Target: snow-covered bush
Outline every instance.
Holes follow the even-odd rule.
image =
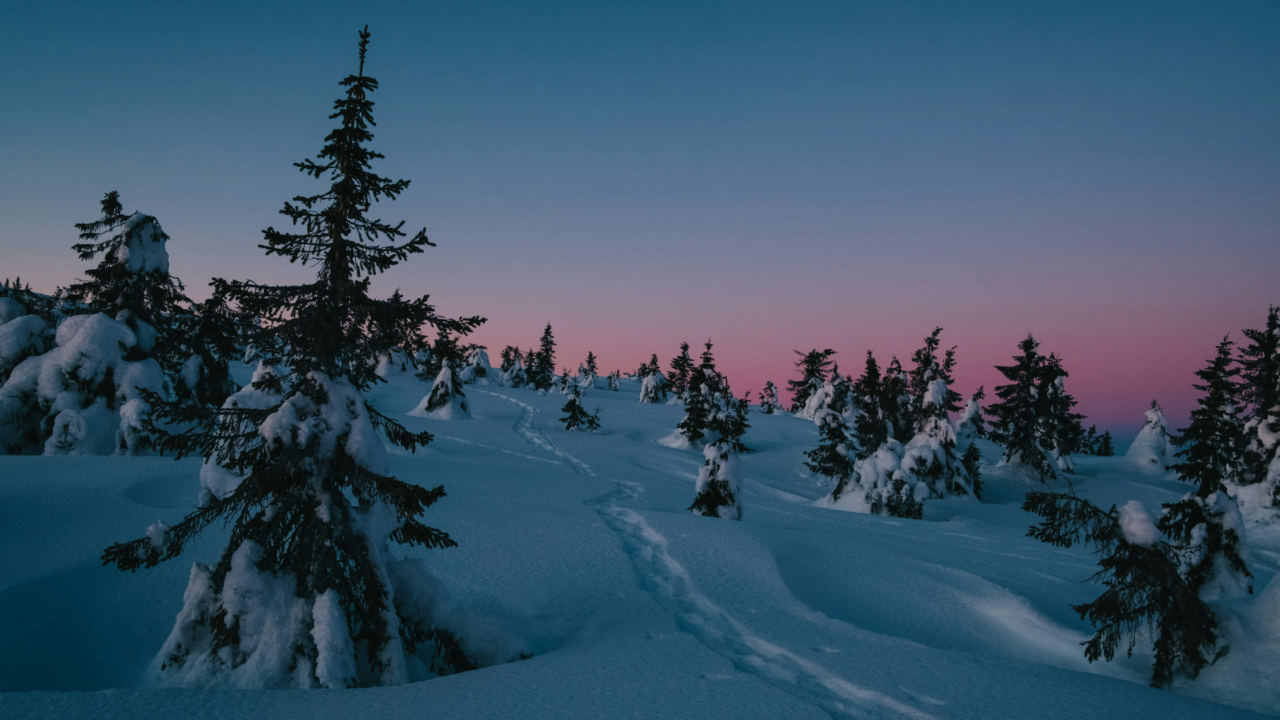
[[[742,518],[742,509],[739,498],[739,486],[736,453],[725,443],[714,443],[706,446],[703,451],[705,462],[698,474],[695,490],[695,499],[689,510],[701,516],[738,520]]]
[[[0,298],[0,386],[4,383],[13,369],[26,358],[43,353],[46,349],[50,339],[50,330],[48,325],[40,316],[27,314],[22,306],[7,298]]]
[[[639,398],[639,402],[660,404],[666,401],[666,382],[661,372],[655,372],[645,375],[641,383],[641,388]]]
[[[447,363],[440,371],[433,384],[431,390],[409,414],[415,416],[445,420],[470,419],[470,405],[462,388],[462,384]]]
[[[581,404],[582,390],[577,384],[571,383],[566,387],[567,402],[561,409],[566,415],[561,420],[565,425],[566,431],[582,430],[590,432],[596,431],[600,428],[599,417],[599,409],[594,413],[587,413]]]
[[[485,346],[476,346],[471,347],[465,354],[464,363],[458,374],[459,380],[465,384],[474,384],[487,385],[496,374],[490,363]]]
[[[1129,465],[1146,473],[1164,473],[1174,461],[1174,450],[1168,430],[1168,422],[1158,404],[1154,399],[1145,414],[1146,422],[1126,453],[1125,460]]]
[[[138,432],[148,410],[139,388],[165,397],[169,389],[159,364],[153,359],[125,360],[140,342],[136,333],[126,324],[101,313],[69,317],[57,328],[55,347],[43,354],[26,358],[13,369],[0,391],[0,447],[11,453],[41,450],[46,454],[104,455],[119,452],[130,454],[146,449]],[[133,400],[138,400],[123,418],[120,409]]]
[[[782,407],[777,394],[777,388],[771,381],[767,381],[763,390],[759,393],[760,407],[761,414],[775,414],[782,412]]]

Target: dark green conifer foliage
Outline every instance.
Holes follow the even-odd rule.
[[[868,349],[864,372],[854,384],[852,391],[855,407],[858,413],[854,421],[854,432],[857,460],[864,460],[876,451],[891,435],[891,429],[883,411],[884,392],[880,370],[872,352]]]
[[[1095,455],[1103,457],[1110,457],[1115,455],[1115,451],[1113,445],[1113,441],[1109,431],[1105,431],[1099,438],[1097,448]]]
[[[188,398],[197,405],[212,409],[220,408],[227,397],[238,389],[230,374],[230,363],[240,357],[239,344],[247,329],[242,319],[228,306],[226,296],[215,292],[207,301],[192,304],[192,311],[178,318],[183,347],[192,354],[188,361],[193,367],[180,369],[177,387],[177,396]],[[188,377],[195,379],[194,387],[188,387]]]
[[[154,357],[172,381],[186,360],[176,320],[189,301],[183,293],[184,287],[177,278],[169,274],[167,258],[160,264],[144,251],[152,242],[167,242],[168,238],[154,217],[140,213],[124,214],[118,192],[110,191],[101,200],[102,218],[93,222],[76,224],[82,242],[72,246],[82,261],[90,261],[101,255],[98,265],[86,271],[87,279],[71,285],[65,292],[65,307],[72,313],[104,313],[125,323],[139,335],[139,341],[126,355],[127,361]],[[154,342],[147,341],[152,332],[145,328],[140,329],[141,322],[154,331]]]
[[[823,415],[819,428],[820,443],[818,447],[805,453],[806,458],[805,467],[815,474],[833,480],[836,484],[832,494],[832,500],[838,500],[845,490],[854,473],[856,457],[852,441],[848,434],[848,427],[841,416],[832,410]]]
[[[911,397],[908,391],[908,382],[899,360],[894,356],[886,369],[881,382],[881,395],[880,399],[881,415],[887,424],[891,437],[905,443],[914,435],[914,431],[911,404]]]
[[[680,345],[680,354],[671,360],[670,366],[671,371],[667,378],[670,392],[677,397],[682,399],[686,398],[689,388],[690,377],[694,366],[689,351],[689,344],[685,342]]]
[[[802,374],[800,380],[788,380],[788,390],[792,393],[793,399],[791,407],[791,412],[795,413],[804,407],[812,393],[819,389],[826,380],[832,363],[831,357],[836,353],[831,349],[821,350],[813,349],[807,353],[800,351],[793,351],[801,358],[795,364]]]
[[[1244,428],[1245,444],[1242,470],[1239,480],[1243,485],[1266,481],[1269,469],[1275,460],[1280,443],[1274,439],[1280,435],[1280,307],[1269,307],[1266,324],[1262,330],[1247,329],[1243,331],[1248,341],[1241,349],[1241,372],[1240,401],[1247,409]],[[1273,506],[1280,506],[1280,486],[1276,487],[1272,501]]]
[[[712,352],[712,343],[708,339],[699,364],[690,373],[685,402],[685,415],[676,427],[690,444],[696,445],[708,438],[707,442],[723,444],[734,453],[752,452],[741,440],[749,426],[747,415],[749,408],[748,400],[735,398],[725,378],[716,369]]]
[[[540,340],[539,351],[528,356],[533,358],[528,373],[528,383],[542,393],[551,390],[554,385],[555,343],[551,325],[548,323]]]
[[[590,432],[596,431],[600,428],[599,419],[599,408],[592,414],[587,413],[581,403],[582,392],[576,383],[570,383],[564,388],[568,399],[566,403],[560,410],[567,414],[560,419],[565,425],[566,431],[582,430]]]
[[[29,284],[22,281],[19,276],[12,279],[6,278],[0,285],[0,297],[7,297],[17,302],[23,306],[27,313],[41,317],[50,328],[57,327],[57,303],[55,297],[34,292]]]
[[[1180,430],[1180,435],[1171,439],[1173,445],[1180,449],[1174,454],[1182,461],[1169,467],[1183,480],[1195,484],[1205,496],[1239,477],[1242,464],[1243,437],[1242,424],[1237,415],[1239,387],[1236,378],[1240,375],[1233,356],[1234,343],[1224,337],[1209,365],[1195,373],[1204,383],[1192,385],[1204,395],[1197,400],[1198,407],[1191,412],[1191,426]]]
[[[608,389],[611,391],[617,392],[619,389],[621,374],[620,370],[617,369],[609,374],[607,379],[608,383]]]
[[[952,374],[955,364],[955,346],[946,351],[944,359],[940,361],[937,357],[937,352],[940,346],[940,334],[944,328],[936,327],[932,333],[924,339],[924,344],[913,355],[912,359],[914,366],[907,377],[907,387],[912,399],[910,410],[911,417],[907,418],[905,424],[918,431],[921,420],[921,401],[929,391],[929,385],[935,380],[943,380],[948,386],[945,408],[947,412],[959,412],[961,395],[952,388],[954,381]]]
[[[235,489],[204,504],[166,532],[162,543],[147,537],[109,547],[101,559],[128,572],[174,558],[209,525],[219,521],[230,525],[230,541],[211,574],[214,592],[220,595],[235,551],[248,541],[263,549],[256,570],[294,577],[297,596],[311,601],[330,589],[337,593],[351,637],[375,683],[387,668],[380,658],[393,633],[386,612],[398,614],[399,636],[407,654],[434,649],[435,669],[443,673],[470,667],[451,635],[428,625],[398,596],[393,604],[374,547],[386,538],[367,535],[360,518],[380,507],[393,519],[390,541],[439,549],[457,544],[444,532],[424,525],[418,517],[445,494],[442,487],[429,489],[380,474],[349,453],[345,437],[326,448],[319,432],[268,441],[258,431],[265,421],[324,424],[324,416],[382,433],[394,444],[411,452],[431,441],[430,433],[412,433],[362,400],[361,393],[382,380],[376,374],[377,359],[393,349],[422,343],[419,328],[429,325],[449,334],[465,334],[483,322],[482,318],[448,319],[436,315],[427,298],[392,303],[368,297],[370,276],[389,269],[430,245],[424,230],[400,245],[403,223],[392,225],[365,216],[375,201],[395,199],[409,185],[407,180],[390,181],[371,172],[370,162],[383,156],[368,149],[376,80],[363,74],[369,32],[360,33],[360,71],[340,81],[346,89],[331,118],[340,119],[316,160],[305,160],[296,167],[317,180],[329,176],[330,189],[318,195],[297,197],[280,211],[304,230],[299,234],[265,229],[265,252],[317,267],[316,281],[304,285],[276,286],[249,281],[215,281],[216,290],[238,306],[240,313],[261,323],[248,336],[266,362],[282,371],[268,380],[281,395],[280,404],[268,409],[222,408],[188,432],[163,437],[160,444],[180,457],[197,453],[244,478]],[[216,651],[227,646],[238,652],[235,627],[225,627],[226,609],[205,619]],[[159,404],[158,415],[171,420],[192,420],[180,404]],[[317,521],[317,505],[327,506],[327,521]]]
[[[1161,688],[1172,680],[1176,671],[1182,670],[1194,676],[1227,651],[1218,649],[1217,621],[1211,609],[1179,573],[1179,556],[1188,549],[1157,540],[1149,545],[1130,543],[1122,532],[1116,507],[1107,512],[1073,494],[1030,492],[1022,508],[1043,517],[1044,522],[1031,528],[1027,535],[1059,547],[1070,547],[1079,542],[1089,543],[1100,557],[1098,572],[1092,577],[1106,589],[1095,601],[1071,607],[1098,630],[1085,645],[1085,656],[1090,662],[1103,658],[1110,662],[1123,644],[1129,656],[1140,639],[1152,638],[1155,652],[1151,685]]]
[[[597,359],[592,352],[589,351],[586,359],[583,368],[590,376],[594,377],[598,375]]]
[[[970,443],[961,457],[961,463],[965,469],[971,484],[975,498],[981,499],[982,492],[981,469],[981,453],[975,442]]]
[[[1063,389],[1062,380],[1070,376],[1055,353],[1043,360],[1038,383],[1040,406],[1037,412],[1040,419],[1039,435],[1041,446],[1055,451],[1060,455],[1070,455],[1076,453],[1084,438],[1082,422],[1084,416],[1071,410],[1078,402]]]
[[[1078,449],[1079,454],[1092,455],[1097,455],[1098,447],[1100,439],[1096,431],[1096,425],[1092,425],[1088,428],[1081,445]]]
[[[505,373],[509,371],[517,359],[522,359],[520,353],[519,349],[510,345],[506,345],[501,352],[501,371]]]
[[[762,414],[774,414],[779,412],[781,408],[777,394],[777,388],[771,381],[767,381],[764,388],[759,394],[760,405]]]
[[[1045,358],[1038,353],[1039,343],[1029,334],[1019,345],[1020,354],[1015,356],[1013,365],[995,367],[1010,383],[996,387],[995,391],[999,401],[988,406],[987,410],[995,419],[989,432],[992,440],[1005,446],[1004,460],[1008,462],[1019,461],[1037,471],[1042,479],[1056,477],[1055,465],[1041,445],[1040,435],[1045,404],[1042,398]]]

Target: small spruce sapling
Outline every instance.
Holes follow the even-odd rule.
[[[763,390],[759,393],[760,407],[761,414],[775,414],[781,412],[782,408],[777,393],[777,388],[771,381],[767,381]]]
[[[799,380],[789,380],[787,384],[793,398],[790,410],[794,414],[806,407],[811,394],[818,391],[827,379],[828,371],[832,364],[831,357],[837,353],[831,349],[820,350],[814,349],[806,353],[801,351],[794,351],[800,358],[794,365],[800,370],[801,376]]]
[[[739,498],[737,459],[731,447],[724,443],[713,443],[706,446],[703,452],[705,461],[699,472],[695,490],[696,496],[689,510],[697,515],[727,519],[740,520],[742,516],[742,509]]]
[[[567,386],[566,394],[568,399],[566,403],[561,409],[566,415],[560,419],[565,425],[566,431],[581,430],[591,432],[597,431],[600,427],[599,420],[599,408],[592,414],[587,413],[581,403],[582,391],[576,383],[572,383]]]

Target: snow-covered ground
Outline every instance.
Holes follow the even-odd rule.
[[[1096,598],[1095,559],[1084,548],[1058,549],[1025,537],[1035,518],[1019,508],[1029,484],[988,468],[984,500],[929,501],[919,522],[814,507],[831,488],[804,470],[802,453],[818,444],[814,422],[790,416],[753,414],[745,442],[757,452],[741,457],[743,518],[740,523],[687,513],[703,454],[660,444],[680,419],[681,407],[638,403],[639,383],[625,380],[619,393],[598,386],[583,398],[588,411],[600,406],[601,433],[566,433],[558,421],[564,397],[490,386],[466,386],[472,418],[448,421],[408,416],[429,387],[402,374],[374,393],[377,408],[437,437],[426,450],[391,457],[397,477],[449,492],[423,519],[451,534],[459,548],[418,552],[464,610],[529,659],[399,687],[342,691],[200,691],[147,689],[148,666],[173,626],[192,561],[214,561],[226,540],[215,526],[180,559],[132,575],[101,566],[98,556],[110,543],[136,538],[158,519],[173,523],[196,505],[200,461],[144,457],[0,457],[0,718],[264,717],[599,718],[1216,718],[1280,712],[1280,586],[1268,589],[1280,561],[1280,535],[1272,529],[1250,530],[1256,596],[1217,607],[1233,651],[1199,678],[1162,691],[1146,687],[1150,664],[1145,655],[1089,665],[1079,644],[1092,631],[1068,606]],[[1190,489],[1167,476],[1143,474],[1119,458],[1078,458],[1077,491],[1104,507],[1140,499],[1152,514]]]

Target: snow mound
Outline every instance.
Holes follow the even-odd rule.
[[[1174,451],[1168,431],[1168,422],[1158,404],[1153,402],[1151,408],[1146,411],[1146,422],[1126,453],[1125,461],[1136,469],[1152,474],[1165,473],[1167,467],[1175,462]]]

